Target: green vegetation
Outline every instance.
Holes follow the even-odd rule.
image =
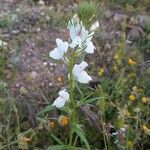
[[[140,2],[136,0],[108,0],[105,5],[103,0],[98,1],[80,1],[78,5],[68,11],[63,8],[45,6],[45,8],[40,10],[43,15],[39,14],[38,19],[28,28],[28,32],[14,35],[10,38],[5,37],[0,40],[7,41],[7,45],[1,44],[0,47],[0,150],[14,150],[18,149],[25,150],[31,149],[54,150],[114,150],[118,149],[123,150],[148,150],[150,146],[150,81],[150,25],[147,21],[142,27],[136,23],[135,19],[141,9],[146,12],[147,7],[143,9],[149,1]],[[39,39],[39,45],[35,48],[39,48],[42,43],[40,38],[44,39],[46,45],[51,44],[40,51],[36,59],[40,57],[44,60],[48,57],[43,54],[46,48],[52,50],[54,47],[54,36],[47,40],[44,36],[49,29],[57,39],[59,34],[64,38],[64,42],[68,37],[68,33],[66,28],[68,22],[75,13],[78,15],[77,22],[79,18],[88,29],[97,19],[100,23],[100,27],[95,32],[93,39],[94,44],[96,48],[94,54],[84,57],[89,64],[88,73],[93,75],[93,81],[87,85],[70,83],[70,87],[68,87],[68,79],[66,73],[63,76],[64,80],[60,78],[57,79],[56,84],[49,88],[47,94],[45,89],[39,90],[30,77],[22,78],[27,80],[27,83],[33,82],[33,86],[30,91],[25,88],[22,82],[18,90],[14,90],[14,86],[10,87],[15,79],[14,75],[9,75],[19,73],[17,64],[22,48],[29,46],[27,53],[31,51],[33,54],[28,56],[36,55],[34,46],[32,42]],[[59,110],[52,106],[53,101],[57,98],[58,88],[63,87],[64,85],[66,89],[71,88],[71,103],[66,106],[59,109]],[[135,40],[127,42],[127,28],[134,29],[134,27],[138,27],[142,30],[144,34]],[[0,19],[0,28],[3,30],[17,25],[11,19],[11,12]],[[126,13],[134,17],[128,21],[123,15],[123,19],[111,14],[112,12],[106,11],[113,8],[117,8],[117,6],[122,6],[119,8],[126,16]],[[70,75],[72,68],[73,58],[70,62]],[[33,95],[32,90],[38,93],[38,98]],[[29,104],[36,108],[34,114]],[[51,69],[48,75],[56,72]],[[26,75],[26,69],[20,76]],[[38,0],[33,0],[35,3],[35,8]],[[57,71],[58,67],[54,65],[54,67]],[[31,41],[27,38],[32,36]],[[46,66],[40,65],[41,69]],[[21,47],[22,42],[26,43]],[[57,82],[63,82],[59,85]],[[32,102],[28,102],[30,98]],[[56,78],[54,73],[53,78]]]

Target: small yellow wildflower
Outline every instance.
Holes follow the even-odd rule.
[[[146,133],[150,132],[150,129],[145,125],[142,126],[142,127],[145,133]]]
[[[115,54],[113,58],[116,60],[120,57],[119,56],[118,54]]]
[[[55,122],[51,121],[48,121],[48,127],[49,125],[50,129],[54,129],[55,127]]]
[[[142,97],[142,101],[143,103],[147,103],[148,101],[147,97]]]
[[[98,73],[99,76],[102,76],[104,73],[104,69],[103,68],[99,68]]]
[[[25,136],[21,136],[21,137],[18,138],[23,142],[30,142],[31,140],[32,139]]]
[[[134,95],[130,95],[129,98],[130,101],[135,101],[136,97]]]
[[[19,146],[18,144],[20,150],[21,149],[28,149],[28,142],[32,141],[30,140],[32,139],[25,136],[21,136],[18,138],[18,142]]]
[[[137,63],[131,59],[128,59],[128,64],[131,65],[135,65]]]
[[[60,125],[61,126],[65,126],[69,124],[69,118],[66,116],[61,115],[58,120],[58,122]]]

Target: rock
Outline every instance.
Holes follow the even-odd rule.
[[[127,16],[124,14],[117,13],[114,15],[114,19],[113,17],[114,21],[115,21],[120,23],[124,21],[125,18],[126,20]]]
[[[45,2],[43,0],[39,0],[38,5],[41,6],[45,6]]]
[[[137,27],[133,27],[127,34],[127,41],[130,41],[131,43],[134,42],[138,42],[138,40],[139,40],[145,35],[143,30],[141,28]]]
[[[136,19],[137,26],[138,25],[140,25],[144,30],[145,26],[150,26],[150,16],[146,15],[138,15]]]

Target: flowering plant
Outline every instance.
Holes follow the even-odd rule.
[[[84,69],[88,66],[87,62],[83,61],[79,64],[75,64],[78,57],[80,57],[84,55],[82,54],[89,53],[93,53],[95,48],[95,47],[91,41],[94,34],[94,32],[93,30],[89,32],[85,28],[82,23],[77,19],[73,18],[68,24],[68,27],[70,34],[71,43],[65,42],[58,38],[56,40],[57,47],[52,50],[49,54],[50,57],[56,60],[63,60],[64,62],[65,63],[70,66],[70,69],[68,77],[69,77],[69,81],[73,84],[74,81],[77,81],[85,84],[92,80],[92,79]],[[54,101],[53,106],[55,106],[58,108],[62,107],[64,106],[66,101],[68,101],[69,97],[68,94],[65,88],[65,90],[59,92],[59,94],[60,96]],[[72,57],[68,58],[67,56],[67,53],[71,52],[70,56]],[[61,93],[66,94],[67,96],[67,98],[62,96]],[[98,27],[97,23],[96,22],[96,27]],[[92,29],[95,29],[93,28],[95,27],[91,26]],[[70,52],[69,50],[70,48]]]
[[[70,121],[70,145],[72,145],[72,140],[74,132],[74,125],[77,121],[76,113],[77,109],[76,101],[74,99],[74,86],[77,81],[81,83],[86,84],[93,79],[92,78],[92,77],[88,75],[88,73],[84,69],[88,66],[87,62],[83,61],[83,57],[86,53],[90,54],[94,52],[95,47],[92,41],[91,41],[93,37],[94,33],[95,26],[98,27],[98,23],[93,24],[93,26],[91,26],[91,31],[86,30],[81,21],[78,20],[80,19],[76,17],[69,21],[68,26],[69,31],[70,35],[70,41],[72,42],[63,42],[61,39],[57,38],[56,41],[57,47],[50,51],[49,56],[54,59],[57,60],[63,60],[63,62],[69,66],[69,71],[68,75],[69,83],[69,94],[66,89],[63,90],[59,92],[59,97],[53,102],[52,106],[54,106],[58,108],[64,107],[66,102],[70,104],[66,106],[68,106]],[[78,63],[77,60],[80,60],[77,58],[81,58],[82,56],[82,61]],[[88,148],[89,149],[89,145],[86,145]]]

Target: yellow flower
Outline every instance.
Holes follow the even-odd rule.
[[[65,126],[69,124],[69,118],[66,116],[61,115],[58,120],[58,122],[60,125],[61,126]]]
[[[31,140],[32,139],[25,136],[21,136],[21,137],[18,138],[23,142],[30,142]]]
[[[118,54],[115,54],[113,58],[116,60],[120,57],[119,56]]]
[[[142,97],[142,101],[143,103],[147,103],[148,101],[147,97]]]
[[[150,132],[150,130],[147,126],[143,125],[142,127],[145,133],[146,133]]]
[[[102,76],[104,73],[104,69],[103,68],[99,68],[98,73],[99,76]]]
[[[49,125],[50,129],[54,129],[55,127],[55,122],[51,121],[48,121],[48,127]]]
[[[134,95],[130,95],[129,98],[130,101],[135,101],[136,97]]]
[[[18,142],[19,146],[18,144],[20,150],[21,149],[28,149],[28,142],[32,141],[30,140],[32,139],[25,136],[21,136],[18,138]]]
[[[133,65],[137,63],[131,59],[128,59],[128,63],[129,65]]]

